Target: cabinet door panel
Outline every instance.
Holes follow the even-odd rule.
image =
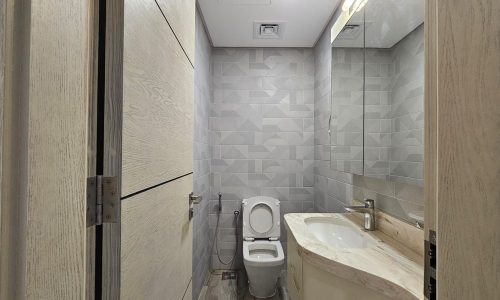
[[[291,300],[297,300],[302,299],[301,295],[302,291],[302,260],[297,243],[292,235],[288,233],[287,244],[287,283],[290,296]]]

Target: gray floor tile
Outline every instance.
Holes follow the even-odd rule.
[[[212,273],[208,281],[207,291],[205,296],[205,300],[257,300],[257,298],[253,297],[250,293],[247,285],[242,286],[240,291],[238,291],[237,283],[236,279],[222,280],[222,271],[218,270]],[[279,292],[277,294],[267,300],[280,300]]]

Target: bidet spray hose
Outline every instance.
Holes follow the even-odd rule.
[[[220,263],[224,265],[230,265],[230,269],[232,266],[235,260],[237,254],[238,248],[239,239],[238,238],[238,231],[239,217],[240,211],[236,210],[234,211],[235,225],[235,237],[236,243],[234,252],[232,258],[228,261],[227,262],[223,261],[221,257],[220,256],[218,246],[218,234],[220,219],[221,209],[222,211],[222,206],[221,202],[222,194],[218,192],[219,205],[217,217],[217,222],[214,237],[214,242],[212,245],[212,249],[211,253],[213,251],[213,247],[215,246],[217,257]]]

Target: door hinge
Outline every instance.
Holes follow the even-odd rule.
[[[120,199],[118,191],[118,182],[116,177],[107,177],[100,175],[96,175],[98,176],[87,178],[87,228],[96,225],[100,225],[104,223],[117,223],[119,214],[120,204]]]
[[[431,230],[429,232],[429,240],[425,240],[425,245],[424,284],[424,294],[427,300],[437,300],[437,235],[435,231]]]

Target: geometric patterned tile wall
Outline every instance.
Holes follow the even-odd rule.
[[[275,197],[281,201],[281,215],[291,212],[314,211],[314,58],[312,49],[240,48],[214,48],[212,53],[213,97],[210,107],[210,125],[212,150],[211,169],[211,185],[212,189],[209,222],[213,235],[217,219],[217,202],[218,192],[222,194],[223,210],[221,215],[219,239],[219,249],[223,259],[228,260],[236,247],[233,211],[240,208],[242,199],[258,195],[265,195]],[[213,252],[212,261],[214,268],[229,268],[219,263]],[[286,250],[286,231],[282,225],[281,241]],[[234,267],[241,265],[241,251]]]

